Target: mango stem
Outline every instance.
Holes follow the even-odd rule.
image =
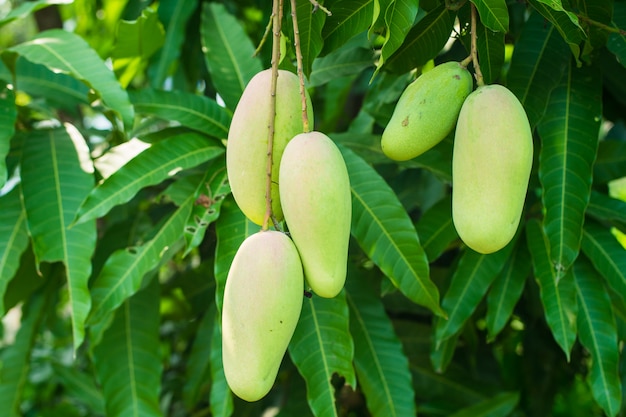
[[[477,31],[476,27],[477,17],[476,7],[474,3],[470,3],[471,7],[471,55],[475,73],[475,77],[477,82],[477,86],[484,86],[484,81],[483,76],[481,71],[478,59],[477,46]]]
[[[273,35],[271,68],[272,72],[270,92],[270,115],[268,125],[267,161],[266,172],[266,190],[265,194],[266,210],[262,227],[262,230],[269,230],[269,220],[273,217],[272,208],[272,198],[271,194],[272,184],[273,144],[275,127],[276,107],[277,81],[278,77],[278,66],[280,59],[280,48],[281,26],[283,11],[283,4],[282,0],[273,0],[272,23],[273,25],[272,29]]]
[[[307,104],[303,71],[303,60],[300,41],[296,9],[296,0],[291,0],[291,13],[293,25],[294,37],[294,45],[296,53],[297,67],[297,72],[299,79],[300,91],[302,110],[302,117],[303,133],[307,133],[310,132]]]

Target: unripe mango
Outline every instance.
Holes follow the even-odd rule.
[[[345,162],[338,148],[329,137],[319,132],[309,132],[297,135],[287,144],[282,158],[279,176],[281,201],[286,221],[292,238],[300,254],[307,283],[318,296],[329,298],[336,296],[342,290],[346,277],[347,259],[352,213],[350,184]]]
[[[222,315],[222,349],[223,367],[228,385],[234,394],[247,401],[256,401],[264,397],[273,386],[281,363],[297,324],[301,312],[304,287],[304,280],[301,262],[296,247],[288,236],[279,231],[261,231],[248,237],[238,249],[228,274],[225,288]]]
[[[523,107],[515,95],[502,85],[480,86],[468,96],[461,110],[456,128],[453,152],[452,171],[453,184],[452,195],[453,222],[462,241],[473,250],[485,254],[497,251],[507,245],[516,233],[524,205],[533,159],[533,146],[532,135],[528,119]]]
[[[403,161],[415,158],[430,149],[441,141],[454,129],[460,109],[465,99],[473,89],[473,80],[469,71],[457,62],[448,62],[436,66],[423,74],[406,87],[397,103],[391,118],[382,135],[381,146],[385,155],[394,160]]]
[[[262,225],[266,210],[266,190],[268,139],[270,116],[271,69],[256,74],[247,85],[235,109],[229,129],[226,153],[227,172],[232,193],[239,208],[254,223]],[[303,130],[302,115],[302,104],[299,87],[299,78],[294,74],[285,70],[279,70],[276,91],[276,113],[274,121],[273,155],[271,197],[273,214],[278,221],[283,219],[278,190],[278,173],[281,156],[288,141]],[[306,92],[309,123],[313,124],[313,111],[308,94]]]

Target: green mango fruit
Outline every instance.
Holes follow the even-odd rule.
[[[516,233],[523,210],[533,159],[533,145],[532,134],[525,110],[514,94],[504,86],[494,84],[479,87],[468,96],[461,109],[456,129],[453,151],[452,172],[453,183],[452,196],[453,222],[462,241],[473,250],[485,254],[496,252],[506,246]]]
[[[226,156],[228,179],[234,199],[241,210],[250,220],[259,225],[263,223],[266,211],[266,201],[267,157],[270,114],[271,70],[269,69],[256,74],[247,85],[235,109],[229,129]],[[279,70],[276,91],[276,114],[274,120],[273,156],[271,197],[273,214],[277,221],[281,221],[283,217],[278,190],[278,173],[281,156],[288,141],[303,130],[302,115],[302,102],[300,94],[299,79],[295,74],[285,70]],[[313,113],[309,95],[305,90],[308,103],[308,123],[313,124]]]
[[[300,254],[307,283],[318,296],[329,298],[336,296],[344,286],[346,275],[348,247],[350,235],[352,209],[349,177],[345,162],[338,148],[329,137],[319,132],[310,132],[297,135],[288,143],[283,154],[279,175],[280,196],[285,218],[292,238]]]
[[[297,324],[302,308],[304,289],[304,277],[298,252],[292,240],[282,232],[274,231],[260,231],[246,238],[236,253],[227,276],[222,312],[222,352],[223,366],[227,382],[233,393],[244,400],[252,402],[263,398],[273,386],[281,363]]]
[[[457,62],[448,62],[436,66],[423,74],[406,87],[399,99],[389,122],[383,132],[381,142],[382,152],[392,160],[403,161],[415,158],[430,149],[441,141],[454,129],[462,104],[473,88],[473,80],[469,71]]]

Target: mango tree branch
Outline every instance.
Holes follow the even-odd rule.
[[[301,48],[296,10],[296,0],[291,0],[291,13],[293,25],[294,37],[294,45],[296,53],[297,67],[297,71],[299,79],[302,111],[302,118],[303,132],[306,133],[310,132],[306,95],[303,71],[303,60]]]

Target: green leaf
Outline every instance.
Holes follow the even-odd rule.
[[[185,35],[187,23],[198,6],[198,0],[176,1],[178,0],[162,0],[159,4],[158,12],[159,18],[166,26],[166,30],[164,42],[162,49],[157,54],[156,64],[150,81],[153,88],[157,89],[162,88],[166,78],[170,75],[172,66],[176,64],[181,52],[181,47],[185,39]]]
[[[527,240],[533,263],[535,278],[540,288],[540,296],[544,309],[545,317],[555,339],[564,352],[568,360],[577,334],[576,322],[577,310],[576,293],[573,276],[569,272],[557,282],[557,276],[552,264],[549,253],[549,243],[539,222],[533,219],[527,222],[526,231]]]
[[[399,416],[416,416],[412,379],[407,358],[404,353],[402,345],[396,335],[392,324],[386,313],[378,295],[358,277],[352,276],[347,280],[346,297],[350,310],[350,332],[354,340],[355,347],[354,356],[354,364],[358,381],[367,401],[368,409],[374,416],[386,417]]]
[[[324,45],[322,51],[322,56],[337,49],[358,34],[366,30],[372,24],[374,9],[374,0],[338,0],[327,6],[333,14],[327,18],[322,31],[322,36],[324,40]]]
[[[225,165],[225,161],[222,159],[217,163],[213,164],[206,171],[195,193],[196,201],[186,225],[184,235],[186,245],[183,256],[188,255],[191,250],[199,245],[204,238],[207,227],[219,217],[222,203],[224,199],[230,192],[230,188],[228,184],[228,178]]]
[[[478,35],[477,38],[477,48],[480,65],[481,70],[485,84],[491,84],[496,82],[500,77],[505,55],[505,32],[495,32],[480,23],[477,28]]]
[[[312,66],[323,47],[322,29],[327,17],[326,13],[319,11],[314,12],[313,3],[307,0],[298,0],[296,3],[296,10],[302,60],[303,71],[305,76],[309,77],[312,70]]]
[[[129,201],[142,188],[159,183],[173,175],[180,170],[190,168],[212,159],[224,153],[224,148],[209,140],[201,134],[191,133],[176,136],[157,142],[134,158],[92,190],[82,204],[76,215],[76,222],[80,223],[103,216],[115,206]]]
[[[512,315],[514,308],[521,296],[526,279],[530,275],[532,271],[531,267],[532,263],[527,247],[524,236],[520,236],[520,240],[516,246],[511,256],[501,272],[494,281],[487,297],[487,308],[486,321],[488,334],[487,341],[493,341],[498,334],[504,327]]]
[[[227,110],[218,105],[216,101],[205,96],[178,91],[167,91],[148,89],[142,89],[130,93],[130,98],[137,113],[154,116],[166,120],[172,120],[180,123],[181,125],[220,139],[226,138],[231,117]]]
[[[439,304],[439,295],[438,290],[429,277],[429,267],[427,258],[420,244],[418,236],[411,220],[394,192],[379,174],[363,160],[347,148],[340,146],[350,176],[353,211],[351,232],[361,247],[374,263],[380,268],[396,287],[411,300],[428,308],[439,315],[443,314]]]
[[[93,377],[76,366],[67,366],[54,361],[51,364],[54,378],[59,380],[64,392],[74,401],[84,404],[93,413],[101,415],[105,415],[105,404],[103,395],[98,386],[97,387]]]
[[[188,355],[185,368],[185,378],[182,397],[187,410],[193,410],[198,402],[207,397],[211,389],[211,357],[212,351],[210,348],[213,339],[216,311],[215,306],[213,303],[203,315],[197,327],[189,355]]]
[[[454,241],[459,238],[452,220],[451,196],[447,196],[433,206],[422,215],[416,225],[416,229],[422,243],[422,246],[430,262],[434,262],[450,245]]]
[[[465,323],[471,316],[491,285],[493,281],[503,268],[515,243],[515,239],[503,249],[488,255],[481,254],[467,248],[463,254],[453,275],[450,285],[442,299],[442,307],[447,314],[448,319],[438,319],[435,330],[435,339],[437,345],[456,334],[460,331]]]
[[[9,282],[17,272],[19,265],[19,260],[23,252],[28,248],[29,238],[26,222],[26,213],[22,206],[21,197],[21,193],[19,187],[15,187],[12,191],[0,197],[0,227],[0,316],[4,316],[5,311],[4,300],[5,291]]]
[[[387,63],[387,67],[393,71],[399,73],[405,73],[417,67],[420,67],[433,58],[439,53],[449,39],[450,35],[452,31],[456,14],[448,9],[442,4],[431,11],[417,22],[406,35],[405,40],[395,53],[388,58]]]
[[[599,142],[598,151],[594,165],[593,180],[595,184],[602,184],[610,182],[612,180],[626,176],[626,142],[619,140],[606,139]],[[603,88],[611,88],[606,85]]]
[[[384,39],[379,59],[376,65],[377,66],[376,73],[384,65],[387,59],[394,54],[402,44],[413,24],[418,12],[418,2],[410,0],[393,0],[383,12],[384,16],[385,28],[383,36]]]
[[[229,109],[234,109],[248,82],[254,75],[263,69],[261,62],[254,54],[255,48],[236,18],[229,13],[222,4],[206,2],[203,5],[201,29],[201,37],[205,61],[213,83],[217,91]]]
[[[543,190],[542,199],[545,209],[544,228],[550,243],[550,259],[556,273],[557,281],[572,264],[578,255],[585,212],[589,199],[592,180],[593,164],[596,155],[602,111],[602,93],[599,73],[589,68],[576,68],[572,64],[566,71],[559,85],[552,93],[545,116],[538,128],[542,141],[539,159],[539,177]]]
[[[591,355],[591,369],[588,377],[593,395],[597,402],[609,416],[615,416],[619,413],[621,405],[621,385],[618,368],[619,354],[617,331],[612,309],[611,301],[601,281],[587,260],[581,257],[574,265],[573,272],[579,308],[578,315],[578,326],[580,342]]]
[[[612,289],[626,302],[626,250],[609,230],[592,221],[586,222],[582,240],[582,249],[585,255],[590,259],[597,271],[601,274]]]
[[[443,341],[437,341],[433,339],[433,343],[432,343],[429,357],[433,368],[435,372],[441,374],[446,371],[451,362],[458,343],[459,336],[461,335],[462,331],[460,331]],[[443,319],[437,318],[438,321]]]
[[[121,20],[117,26],[116,36],[117,40],[115,45],[110,54],[114,60],[126,58],[139,58],[142,60],[146,60],[156,52],[163,45],[165,37],[164,29],[159,20],[156,12],[150,8],[145,8],[137,19],[132,21],[125,20]]]
[[[323,57],[317,59],[313,62],[309,85],[312,87],[320,86],[340,77],[357,74],[361,72],[372,65],[373,59],[372,51],[361,47],[354,47],[351,45],[347,45],[334,51]]]
[[[507,6],[505,0],[472,0],[472,2],[476,7],[482,24],[487,28],[495,32],[508,32],[509,18]]]
[[[503,392],[484,400],[478,403],[465,408],[449,416],[450,417],[507,417],[513,412],[518,404],[520,397],[520,392]]]
[[[607,49],[614,54],[618,61],[624,66],[626,66],[626,34],[620,33],[610,33],[607,44]],[[622,2],[613,2],[613,17],[612,26],[616,28],[622,28],[626,27],[626,4]]]
[[[222,341],[220,317],[219,313],[214,316],[213,333],[210,346],[210,364],[212,384],[209,399],[212,416],[217,417],[230,417],[234,412],[233,396],[227,383],[223,368],[222,355]]]
[[[2,188],[6,182],[8,175],[6,163],[6,157],[10,150],[10,142],[15,132],[15,125],[17,118],[17,109],[15,103],[15,94],[13,90],[9,88],[7,84],[0,81],[0,110],[0,137],[0,188]]]
[[[86,41],[73,33],[58,29],[52,29],[40,33],[32,40],[14,46],[9,49],[16,52],[32,62],[44,65],[53,71],[67,73],[91,86],[99,95],[105,105],[119,114],[125,126],[131,126],[134,118],[134,110],[128,98],[128,94],[121,86],[113,73]]]
[[[159,295],[160,287],[156,279],[149,286],[124,302],[116,312],[112,324],[105,332],[101,341],[94,349],[94,365],[104,394],[107,416],[161,416],[159,405],[162,367],[159,345]]]
[[[22,196],[29,230],[38,263],[61,261],[65,265],[72,319],[72,330],[75,348],[81,345],[84,337],[84,323],[90,308],[91,300],[87,285],[91,271],[91,258],[94,252],[96,243],[96,228],[95,221],[86,222],[73,228],[69,228],[81,202],[87,195],[93,184],[93,176],[84,171],[78,158],[89,157],[85,154],[87,146],[80,133],[68,124],[66,129],[50,129],[30,132],[24,141],[21,164]]]
[[[344,290],[337,297],[328,299],[315,296],[308,298],[304,298],[301,316],[288,348],[291,358],[306,382],[308,403],[315,416],[338,416],[335,404],[335,392],[331,379],[334,373],[344,377],[347,384],[352,387],[356,387],[356,378],[352,363],[354,355],[354,343],[349,330],[349,311]]]
[[[589,204],[587,208],[586,214],[602,222],[606,222],[626,233],[626,202],[592,190]]]
[[[0,28],[5,25],[13,21],[18,19],[22,19],[28,17],[37,11],[52,5],[59,4],[65,4],[72,3],[72,0],[40,0],[36,1],[30,1],[21,3],[13,9],[5,16],[0,19]]]
[[[238,207],[232,197],[227,197],[223,203],[221,209],[221,213],[216,222],[217,245],[216,249],[214,273],[216,282],[216,304],[220,313],[222,310],[223,298],[225,285],[228,273],[236,252],[245,239],[260,230],[260,226],[248,220]]]
[[[580,25],[578,18],[574,13],[564,9],[560,0],[529,0],[529,3],[546,19],[554,25],[568,45],[575,59],[579,62],[581,52],[580,47],[581,42],[586,38],[586,34]]]
[[[531,128],[535,127],[543,116],[552,90],[558,85],[562,74],[570,59],[567,47],[556,31],[554,26],[545,22],[544,18],[538,13],[532,13],[525,23],[519,40],[515,45],[507,77],[507,86],[517,97],[523,105],[528,116]]]

